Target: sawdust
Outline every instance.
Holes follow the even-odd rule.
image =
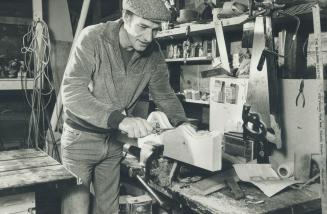
[[[223,213],[230,214],[252,214],[256,212],[252,209],[248,208],[245,203],[244,200],[237,201],[221,193],[216,193],[215,196],[204,196],[199,194],[194,190],[190,188],[180,188],[180,185],[174,185],[172,189],[174,192],[178,192],[180,195],[184,197],[196,204],[203,209],[211,212],[214,213],[225,214]]]

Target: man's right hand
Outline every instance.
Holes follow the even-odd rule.
[[[129,138],[137,138],[144,137],[152,133],[153,129],[153,128],[150,123],[146,120],[142,118],[136,117],[125,117],[121,122],[118,127],[120,131],[127,133]]]

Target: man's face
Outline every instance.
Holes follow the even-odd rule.
[[[160,27],[160,24],[140,17],[134,14],[124,14],[123,18],[124,20],[124,27],[128,33],[129,39],[134,49],[141,52],[144,51],[153,40],[153,38],[156,34]]]

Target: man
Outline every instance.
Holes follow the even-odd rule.
[[[122,19],[112,22],[103,23],[87,27],[80,33],[66,68],[62,84],[62,94],[65,116],[62,138],[62,158],[64,166],[76,175],[81,185],[68,190],[63,199],[63,213],[80,214],[88,213],[89,205],[89,189],[91,181],[94,188],[95,196],[94,212],[98,214],[109,214],[118,213],[118,207],[120,164],[122,156],[122,144],[115,141],[115,133],[119,131],[127,133],[129,137],[136,138],[143,137],[151,133],[153,127],[144,119],[130,116],[130,113],[140,94],[147,85],[155,103],[161,111],[165,112],[173,125],[177,126],[187,120],[183,108],[169,84],[168,70],[163,57],[160,53],[158,44],[153,42],[154,36],[160,27],[160,22],[170,20],[170,13],[162,0],[123,0],[123,14]]]

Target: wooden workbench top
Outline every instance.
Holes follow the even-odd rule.
[[[43,184],[57,182],[76,182],[76,178],[69,172],[58,162],[44,152],[33,149],[21,149],[23,150],[4,151],[0,152],[0,191],[24,187],[28,187],[35,186],[39,184]]]
[[[246,199],[236,200],[233,198],[228,188],[226,188],[220,191],[204,196],[192,188],[184,183],[174,182],[172,186],[164,188],[152,183],[148,183],[151,187],[167,196],[179,201],[197,213],[203,213],[236,214],[243,213],[241,214],[266,213],[303,213],[315,211],[320,208],[321,201],[320,200],[319,192],[320,184],[309,186],[301,190],[288,188],[270,198],[266,196],[257,188],[255,186],[248,183],[239,183],[242,190],[244,191],[245,195],[250,195],[258,201],[263,200],[263,203],[255,204],[248,203]],[[129,154],[121,164],[125,165],[138,167],[137,159],[130,155]]]
[[[187,187],[186,188],[182,185],[177,183],[172,187],[172,191],[179,194],[179,197],[193,210],[199,213],[208,213],[231,214],[236,214],[240,213],[244,214],[263,213],[306,213],[315,211],[320,208],[320,199],[318,186],[310,186],[303,190],[287,189],[270,198],[266,196],[257,188],[250,184],[240,183],[240,187],[244,191],[245,195],[249,195],[253,197],[258,201],[263,201],[263,203],[255,204],[248,203],[246,199],[237,200],[233,199],[228,189],[213,193],[207,196],[203,196],[191,188]]]

